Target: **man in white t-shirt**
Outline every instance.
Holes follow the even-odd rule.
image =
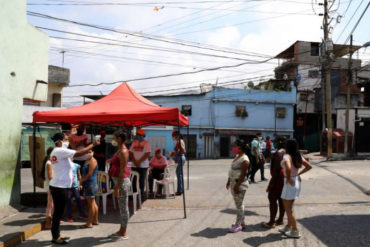
[[[53,150],[50,155],[50,159],[52,164],[53,176],[49,183],[49,187],[51,194],[53,198],[54,206],[54,211],[52,219],[52,242],[56,244],[62,245],[67,243],[65,237],[61,237],[59,228],[60,226],[60,219],[62,218],[67,200],[69,191],[72,185],[73,171],[73,166],[72,159],[86,154],[95,146],[99,144],[98,140],[84,148],[77,151],[75,150],[67,149],[67,145],[68,139],[63,133],[56,133],[52,138],[55,144],[55,148]]]
[[[145,186],[146,181],[147,171],[149,167],[149,157],[151,152],[151,148],[150,144],[147,140],[143,139],[145,138],[145,131],[142,129],[138,129],[136,133],[136,138],[131,145],[131,146],[129,151],[131,160],[132,160],[133,166],[131,169],[138,172],[140,177],[139,180],[139,185],[141,193],[141,198],[143,202],[146,199]]]

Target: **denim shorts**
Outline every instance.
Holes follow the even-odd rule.
[[[95,198],[98,188],[98,185],[96,184],[91,183],[87,184],[84,184],[84,197],[89,198]]]

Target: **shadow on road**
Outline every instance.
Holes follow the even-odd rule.
[[[190,234],[192,235],[190,236],[196,237],[200,237],[212,239],[224,236],[228,233],[228,229],[226,228],[209,228],[209,227],[197,233]]]
[[[270,230],[272,229],[268,229],[261,226],[261,223],[256,223],[258,224],[251,225],[247,224],[245,229],[244,232],[265,232]]]
[[[369,232],[370,230],[369,225],[370,219],[370,215],[323,215],[302,219],[297,221],[301,224],[314,235],[324,244],[327,246],[337,247],[340,246],[370,246],[370,236]]]
[[[225,209],[220,211],[222,213],[223,213],[236,215],[237,211],[234,209]],[[252,211],[245,210],[244,213],[245,216],[257,216],[260,215]]]
[[[279,241],[283,239],[281,234],[279,233],[272,233],[266,236],[258,236],[244,239],[243,242],[251,246],[256,247],[267,243],[271,243]],[[273,245],[272,245],[270,246],[275,246]]]
[[[91,247],[96,246],[107,243],[108,242],[113,242],[111,239],[107,238],[101,238],[87,237],[83,237],[85,238],[72,239],[69,241],[67,242],[69,243],[68,246],[78,246]],[[30,240],[25,241],[23,244],[24,247],[43,246],[57,246],[53,244],[52,245],[51,241],[46,241]]]

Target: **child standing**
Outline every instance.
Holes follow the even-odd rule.
[[[43,170],[42,174],[44,181],[44,188],[47,189],[47,201],[46,214],[46,218],[45,229],[51,229],[52,216],[53,212],[54,204],[53,206],[53,201],[49,188],[49,182],[52,178],[53,175],[52,164],[50,160],[50,155],[54,148],[55,147],[49,147],[47,151],[47,155],[44,160],[43,163]]]
[[[73,222],[74,220],[72,216],[71,207],[72,209],[72,197],[74,197],[78,207],[80,213],[80,217],[84,218],[88,218],[82,207],[82,205],[80,197],[80,182],[79,182],[81,178],[80,170],[81,166],[77,163],[73,163],[74,167],[73,168],[73,174],[72,187],[69,194],[67,201],[67,205],[68,222]]]

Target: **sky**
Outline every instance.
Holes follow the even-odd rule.
[[[272,58],[298,40],[311,41],[321,41],[323,37],[322,20],[323,7],[318,4],[323,1],[313,0],[164,0],[160,1],[148,0],[129,0],[125,1],[111,0],[28,0],[27,10],[51,16],[107,28],[100,29],[28,15],[29,22],[40,28],[50,36],[50,64],[69,68],[71,73],[71,87],[63,89],[63,105],[68,106],[82,104],[81,95],[107,94],[120,84],[92,86],[75,86],[75,85],[119,82],[126,81],[137,91],[146,95],[161,94],[170,94],[198,88],[201,83],[207,83],[242,87],[252,80],[255,84],[264,79],[273,77],[273,71],[279,62]],[[330,36],[335,43],[344,43],[368,3],[368,0],[335,0],[330,11],[331,23]],[[370,11],[368,9],[353,34],[355,45],[361,45],[370,40]],[[370,48],[362,49],[355,56],[361,58],[365,64],[370,62]],[[140,80],[135,79],[182,73],[188,74],[154,79]],[[231,66],[227,68],[195,73],[197,70]],[[62,31],[58,32],[44,29],[46,28]],[[64,65],[62,56],[64,50]],[[232,67],[239,64],[244,64],[237,67]]]

